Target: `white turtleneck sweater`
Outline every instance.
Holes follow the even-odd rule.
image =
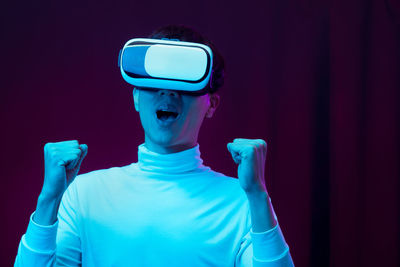
[[[238,180],[213,171],[208,167],[204,166],[200,157],[199,145],[191,149],[171,154],[159,154],[149,151],[143,144],[138,147],[138,162],[127,166],[95,171],[77,176],[64,193],[58,213],[58,220],[54,225],[42,226],[34,222],[31,216],[26,234],[22,236],[17,255],[15,266],[126,266],[233,266],[294,266],[289,251],[278,224],[274,229],[261,233],[252,233],[250,211],[246,195],[239,185]]]

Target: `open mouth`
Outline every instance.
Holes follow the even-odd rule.
[[[178,115],[178,113],[173,111],[162,110],[156,110],[157,118],[162,121],[171,121],[176,119]]]

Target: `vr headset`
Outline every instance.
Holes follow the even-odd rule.
[[[153,90],[166,89],[177,91],[184,94],[195,95],[201,95],[206,94],[211,86],[213,55],[211,49],[206,45],[197,43],[166,39],[160,39],[136,38],[128,41],[120,52],[118,60],[118,65],[125,81],[132,85],[141,89]]]

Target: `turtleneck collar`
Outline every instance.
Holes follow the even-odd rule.
[[[138,164],[140,169],[144,171],[148,171],[157,173],[172,174],[185,173],[197,170],[203,168],[203,161],[200,156],[199,143],[194,147],[180,152],[167,154],[160,154],[149,150],[144,144],[140,144],[138,148]]]

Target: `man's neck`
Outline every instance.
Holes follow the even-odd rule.
[[[151,151],[156,153],[163,154],[168,154],[175,153],[190,149],[196,146],[197,144],[198,143],[191,144],[193,143],[184,144],[164,145],[157,144],[153,142],[152,142],[147,138],[146,137],[145,144],[146,148]]]

